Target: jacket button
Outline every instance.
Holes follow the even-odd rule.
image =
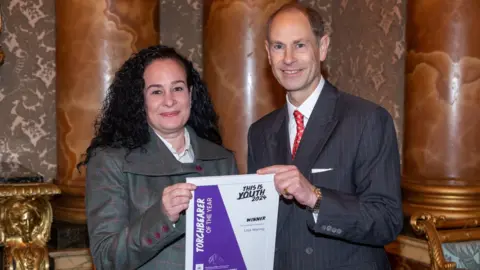
[[[168,232],[169,230],[168,226],[167,225],[163,225],[162,227],[162,231],[164,232]]]
[[[199,172],[203,171],[203,169],[200,165],[196,165],[196,170]]]
[[[155,233],[155,238],[158,239],[161,237],[160,233],[158,232]]]
[[[309,255],[313,253],[313,248],[309,247],[308,246],[305,250],[305,252]]]

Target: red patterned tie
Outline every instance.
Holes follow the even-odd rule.
[[[304,126],[303,115],[297,110],[295,110],[293,114],[296,122],[297,131],[293,146],[292,153],[292,159],[294,159],[300,142],[303,134],[304,132]]]

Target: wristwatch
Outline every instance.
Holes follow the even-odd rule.
[[[320,204],[322,199],[322,194],[320,188],[316,187],[314,187],[313,191],[315,194],[317,199],[315,205],[314,204],[313,208],[308,207],[310,211],[314,213],[318,213],[319,211]]]

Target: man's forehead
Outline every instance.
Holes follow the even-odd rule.
[[[274,17],[271,23],[273,28],[276,24],[296,24],[304,26],[310,26],[310,23],[307,16],[302,12],[298,10],[294,9],[290,10],[286,10],[279,13]]]
[[[301,13],[297,13],[300,15],[292,14],[290,15],[286,13],[284,15],[282,14],[277,15],[272,22],[270,29],[270,34],[272,35],[293,34],[291,33],[304,34],[312,31],[310,23],[306,17]],[[302,19],[299,15],[304,17]]]
[[[291,24],[290,26],[281,28],[273,29],[270,33],[270,42],[274,43],[295,44],[301,43],[310,42],[315,39],[313,32],[310,28],[295,27]]]
[[[311,42],[311,40],[306,38],[300,38],[298,39],[291,38],[287,39],[271,39],[270,43],[271,42],[273,44],[295,44],[306,43]]]

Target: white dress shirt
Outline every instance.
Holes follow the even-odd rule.
[[[169,150],[178,161],[182,163],[193,163],[194,159],[194,154],[190,141],[190,136],[188,131],[186,127],[184,130],[185,145],[184,149],[181,153],[177,153],[177,152],[170,143],[157,133],[156,132],[157,135],[167,147]]]
[[[194,159],[194,154],[190,141],[190,136],[188,131],[185,127],[184,132],[185,146],[183,152],[179,153],[174,149],[172,145],[156,132],[155,131],[156,134],[162,141],[177,160],[182,163],[193,163]],[[173,226],[174,228],[176,224],[174,222]]]
[[[293,113],[297,109],[304,117],[303,121],[304,123],[304,127],[306,128],[309,119],[316,104],[325,83],[325,80],[321,76],[320,82],[310,96],[298,107],[296,107],[289,101],[288,94],[286,99],[287,101],[287,106],[289,118],[288,125],[289,132],[290,148],[292,152],[294,141],[296,136],[296,132],[297,125]],[[313,213],[314,220],[317,221],[317,214]]]
[[[291,151],[292,151],[295,138],[297,125],[293,113],[297,109],[304,117],[304,127],[306,127],[313,110],[322,90],[325,83],[325,81],[322,76],[319,83],[312,94],[297,108],[289,101],[288,94],[286,98],[289,118],[289,123],[288,127],[289,129],[290,147]]]

